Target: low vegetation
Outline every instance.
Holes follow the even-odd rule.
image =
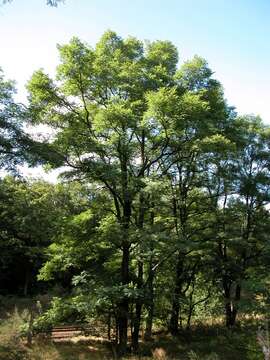
[[[259,360],[264,358],[257,337],[258,326],[266,323],[261,319],[250,319],[246,318],[241,319],[241,325],[233,329],[226,329],[221,319],[216,319],[215,323],[208,322],[195,324],[188,332],[183,332],[176,337],[172,337],[167,331],[155,329],[151,340],[147,341],[140,340],[140,351],[138,355],[127,354],[123,359],[130,360],[140,359],[145,360],[149,359],[164,360],[217,360],[228,359]],[[41,334],[34,336],[32,346],[27,346],[27,335],[25,331],[25,325],[29,323],[30,316],[29,311],[33,303],[33,299],[10,298],[2,300],[1,311],[0,342],[0,360],[73,360],[102,359],[107,360],[116,358],[116,346],[108,340],[106,333],[98,336],[88,336],[78,335],[56,340]],[[103,332],[97,327],[93,330]]]

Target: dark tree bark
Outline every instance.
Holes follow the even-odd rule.
[[[230,283],[226,283],[223,279],[223,285],[225,301],[225,311],[226,327],[230,328],[234,326],[236,324],[236,320],[238,311],[238,302],[240,301],[241,295],[241,286],[238,284],[236,285],[234,294],[232,294],[232,287]]]
[[[147,315],[145,332],[144,337],[145,340],[150,340],[152,336],[153,317],[154,315],[154,290],[153,286],[154,278],[154,272],[152,268],[153,267],[152,258],[149,265],[148,284],[147,283],[148,292],[148,303],[147,310],[148,314]]]
[[[128,161],[126,152],[124,148],[119,147],[120,152],[121,164],[121,183],[122,187],[123,209],[123,217],[121,221],[122,225],[123,233],[123,239],[121,248],[122,252],[121,275],[122,285],[128,285],[130,280],[129,271],[130,252],[129,231],[130,222],[132,209],[131,205],[131,197],[129,192],[128,171],[127,165]],[[118,310],[119,339],[118,350],[118,354],[121,356],[127,352],[128,332],[129,303],[129,299],[125,296],[123,296],[123,300],[119,303]]]
[[[175,286],[173,294],[172,307],[170,321],[169,326],[169,330],[172,335],[177,335],[179,331],[179,324],[180,304],[180,300],[182,292],[182,285],[183,263],[183,259],[181,254],[179,252],[178,256],[178,260],[177,262],[176,273]]]
[[[151,340],[152,336],[153,319],[154,315],[154,280],[155,272],[153,268],[154,264],[153,259],[153,255],[151,254],[150,261],[149,259],[148,275],[146,287],[147,291],[147,314],[145,331],[144,335],[144,339],[147,340]],[[150,221],[152,227],[154,224],[154,211],[152,210],[150,214],[151,216]],[[154,248],[154,245],[151,241],[150,246],[151,252],[153,252]],[[152,202],[152,207],[153,209],[154,205]]]
[[[139,335],[141,319],[142,305],[143,305],[141,297],[136,300],[135,311],[134,326],[132,336],[132,348],[134,353],[137,353],[139,348]],[[137,287],[138,289],[142,289],[143,285],[143,263],[139,260],[138,267],[138,278]]]
[[[124,297],[122,301],[119,303],[118,310],[118,320],[119,334],[119,338],[118,351],[119,355],[125,354],[127,350],[127,342],[128,338],[127,334],[128,330],[128,323],[129,305],[129,301],[127,297]],[[123,248],[122,259],[121,274],[122,272],[122,284],[126,286],[129,282],[129,244],[124,244]]]
[[[136,298],[135,310],[134,327],[132,337],[132,348],[134,353],[137,353],[139,348],[139,336],[141,320],[141,316],[143,304],[143,300],[140,293],[140,296]],[[140,196],[139,219],[138,217],[138,227],[142,230],[144,226],[144,220],[146,205],[146,200],[144,197],[143,193],[141,193]],[[140,258],[138,261],[137,290],[142,291],[143,287],[143,273],[144,271],[143,266],[143,262]],[[144,147],[143,145],[141,150],[142,152],[141,157],[142,155],[142,161],[144,161]]]

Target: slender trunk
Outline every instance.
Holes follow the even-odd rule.
[[[118,310],[118,318],[119,334],[119,338],[118,351],[120,355],[125,353],[127,349],[127,342],[128,338],[127,334],[128,330],[128,323],[129,305],[129,301],[127,297],[124,297],[122,301],[119,303]],[[122,283],[123,285],[127,285],[129,281],[129,245],[125,243],[123,246],[121,271],[122,275]]]
[[[191,326],[191,320],[193,313],[195,304],[194,306],[193,301],[194,287],[194,283],[192,284],[192,288],[189,298],[189,308],[187,321],[186,326],[186,330],[189,331]]]
[[[182,283],[183,263],[183,259],[181,255],[179,253],[178,258],[176,272],[176,276],[175,285],[172,302],[172,307],[170,321],[169,326],[169,330],[172,335],[177,335],[179,330],[179,323],[178,325],[180,310],[180,299],[182,291]]]
[[[153,287],[153,283],[152,281],[149,285],[150,289],[149,294],[150,295],[149,304],[147,310],[148,312],[146,320],[146,324],[144,338],[146,340],[150,340],[152,336],[153,321],[154,313],[154,294]]]
[[[232,296],[230,287],[227,287],[225,292],[224,290],[225,296],[225,311],[226,323],[226,327],[230,328],[234,326],[236,322],[236,319],[238,311],[238,303],[241,297],[241,286],[237,283],[235,290],[235,294],[233,298]]]
[[[118,317],[119,316],[115,315],[115,344],[118,344],[119,338],[119,328],[118,321]]]
[[[148,309],[148,313],[146,321],[146,325],[144,339],[146,340],[150,340],[152,337],[153,318],[154,312],[154,304],[153,297],[150,301],[150,303]]]
[[[183,270],[183,256],[179,250],[176,267],[175,282],[173,294],[172,303],[171,315],[169,325],[169,330],[172,335],[177,335],[179,330],[179,325],[180,303],[180,299],[182,292],[183,280],[182,282]],[[173,195],[173,213],[176,233],[179,239],[182,238],[185,233],[186,213],[185,202],[187,193],[183,190],[183,186],[181,174],[181,166],[177,165],[179,176],[178,191],[179,191],[178,195],[179,197],[177,202],[174,192],[172,187]]]
[[[225,306],[226,322],[226,327],[230,328],[231,327],[235,324],[234,323],[232,315],[232,309],[233,305],[231,299],[226,298],[225,302]]]
[[[124,299],[119,305],[118,325],[119,331],[119,339],[118,350],[119,354],[125,354],[127,349],[127,340],[128,320],[128,312],[129,304],[127,299]]]
[[[227,276],[224,276],[223,279],[223,287],[225,302],[225,311],[226,327],[231,327],[232,325],[232,309],[231,290],[231,284],[229,280],[228,281]]]
[[[121,183],[122,187],[123,209],[123,216],[121,222],[123,233],[123,237],[121,249],[122,251],[121,276],[121,281],[123,286],[129,285],[129,271],[130,251],[129,234],[129,230],[131,215],[131,199],[129,189],[129,184],[127,163],[127,155],[123,147],[121,155]],[[119,333],[118,354],[121,356],[127,352],[128,332],[129,303],[129,300],[127,296],[123,294],[123,298],[118,305],[118,319]]]
[[[132,337],[132,346],[134,353],[138,352],[139,346],[139,335],[141,319],[142,305],[142,300],[140,296],[136,301],[135,312],[134,327]],[[138,289],[142,289],[143,283],[143,263],[139,260],[138,267],[138,280],[137,287]]]
[[[170,322],[169,326],[169,330],[172,335],[177,335],[179,330],[178,326],[178,322],[180,309],[179,302],[177,298],[175,297],[173,300],[171,314]],[[176,291],[175,294],[176,296]]]
[[[143,304],[142,294],[139,294],[139,296],[137,296],[135,307],[135,312],[134,325],[132,337],[132,348],[134,353],[137,353],[139,349],[139,336],[141,320],[141,316]],[[140,197],[140,203],[138,223],[138,227],[142,230],[144,225],[144,219],[146,204],[146,200],[144,196],[143,192],[141,192]],[[143,288],[143,272],[144,272],[142,259],[138,259],[138,264],[137,288],[141,292]],[[142,163],[144,160],[144,145],[142,148]],[[144,176],[144,173],[141,175]]]
[[[148,301],[148,305],[147,309],[148,313],[146,321],[146,325],[144,339],[146,340],[150,340],[152,336],[153,317],[154,313],[154,291],[153,287],[154,273],[152,269],[153,263],[152,265],[152,261],[150,261],[149,271],[148,290],[148,294],[149,298]]]
[[[150,258],[149,265],[148,276],[147,291],[147,312],[146,325],[144,337],[145,340],[151,340],[152,336],[153,319],[154,313],[154,274],[155,276],[153,269],[153,256],[152,253]],[[150,214],[151,215],[150,220],[151,227],[152,226],[154,226],[154,214],[153,209]],[[152,242],[151,241],[150,246],[151,252],[153,252],[154,248],[154,246]],[[152,206],[153,208],[153,204],[152,202]]]
[[[191,326],[191,321],[193,310],[193,308],[191,307],[189,307],[188,319],[187,320],[186,330],[189,331]]]

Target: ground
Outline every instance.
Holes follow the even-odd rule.
[[[256,336],[258,324],[253,318],[242,322],[241,325],[232,330],[226,330],[222,324],[209,325],[202,324],[193,329],[188,333],[184,333],[177,337],[172,337],[164,332],[159,332],[153,337],[152,341],[146,342],[141,342],[140,353],[137,357],[132,355],[127,355],[125,359],[133,360],[137,359],[146,360],[146,359],[167,360],[256,360],[264,359],[261,349],[257,342]],[[18,303],[10,301],[8,309],[2,307],[0,329],[0,360],[88,360],[115,359],[113,347],[106,337],[86,337],[78,335],[55,340],[39,337],[34,339],[31,347],[27,347],[24,340],[19,337],[19,328],[26,314],[25,308],[27,303],[21,300]]]

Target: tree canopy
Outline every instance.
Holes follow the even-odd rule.
[[[173,336],[190,329],[194,317],[225,314],[227,328],[235,325],[239,311],[244,311],[247,301],[251,313],[256,306],[261,309],[267,295],[267,264],[269,260],[269,243],[270,131],[260,118],[252,115],[238,116],[235,109],[226,102],[221,83],[216,79],[206,60],[198,56],[179,65],[178,51],[170,41],[142,42],[133,37],[123,38],[112,31],[106,31],[94,48],[75,37],[67,44],[58,46],[60,61],[54,79],[43,70],[36,70],[27,85],[29,103],[26,109],[15,103],[12,97],[13,85],[2,78],[1,112],[3,121],[2,160],[5,167],[25,159],[49,164],[53,168],[64,167],[59,185],[48,185],[43,182],[28,183],[17,179],[7,178],[0,183],[0,195],[6,202],[0,209],[3,220],[1,238],[3,249],[7,255],[2,266],[8,268],[18,253],[31,264],[30,269],[35,276],[39,270],[38,279],[49,284],[62,284],[65,299],[54,299],[51,308],[35,322],[37,328],[66,320],[60,305],[66,306],[72,319],[96,318],[115,327],[115,334],[119,355],[127,352],[129,327],[131,331],[131,347],[134,352],[138,352],[140,328],[145,325],[145,338],[151,338],[154,321],[167,327]],[[22,124],[16,119],[26,119],[31,126],[42,124],[53,129],[50,140],[38,143],[24,134]],[[9,245],[14,246],[13,255]]]

